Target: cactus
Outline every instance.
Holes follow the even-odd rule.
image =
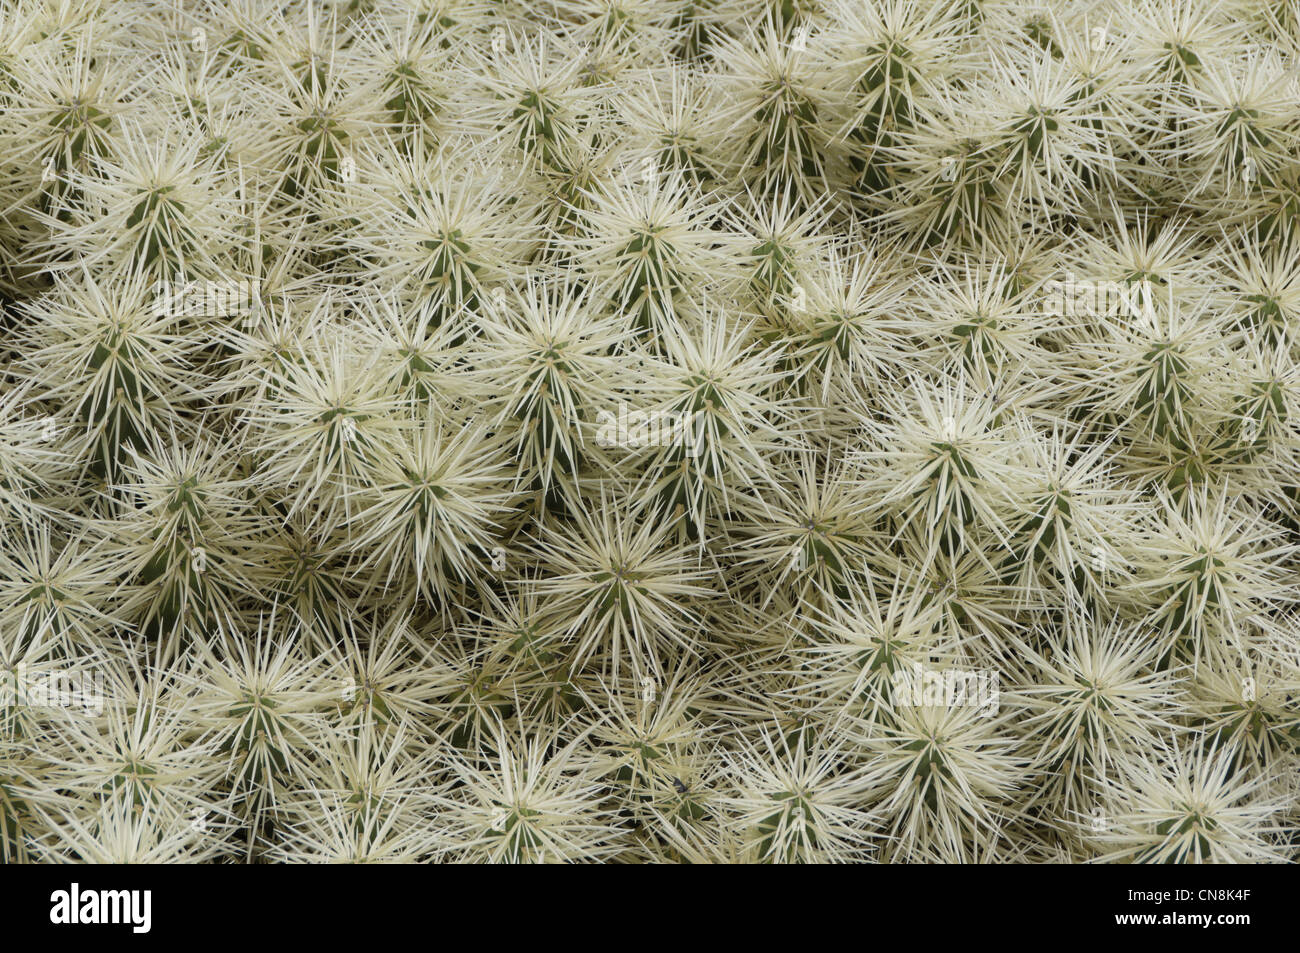
[[[1300,18],[1296,2],[1121,0],[1051,5],[963,0],[230,0],[1,0],[0,71],[0,860],[7,862],[1228,863],[1300,860],[1294,779],[1300,762],[1300,254]]]

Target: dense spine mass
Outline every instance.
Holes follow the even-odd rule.
[[[1300,0],[1076,0],[1050,6],[1016,0],[197,0],[0,0],[0,858],[6,861],[1227,862],[1296,860],[1300,793]]]

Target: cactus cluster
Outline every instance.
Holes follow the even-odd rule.
[[[11,862],[1288,862],[1300,846],[1300,0],[389,0],[0,0],[0,859]]]

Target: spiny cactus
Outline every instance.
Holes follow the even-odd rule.
[[[1019,0],[366,0],[205,0],[193,3],[0,0],[0,860],[7,862],[1295,862],[1300,724],[1300,6],[1244,0],[1083,0],[1048,8]]]

